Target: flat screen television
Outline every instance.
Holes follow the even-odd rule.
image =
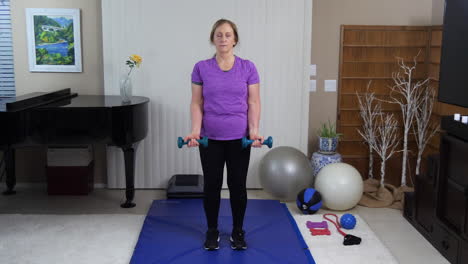
[[[468,0],[445,0],[444,20],[440,67],[438,99],[441,102],[460,106],[468,108]]]

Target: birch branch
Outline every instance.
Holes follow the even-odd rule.
[[[397,152],[396,148],[398,144],[398,134],[397,121],[392,114],[380,114],[379,116],[380,122],[377,126],[376,131],[376,135],[375,140],[370,142],[372,149],[378,154],[381,159],[381,169],[380,173],[381,175],[380,184],[383,185],[385,180],[385,169],[386,161],[390,158]],[[358,132],[363,136],[363,135],[359,130]]]
[[[417,58],[421,52],[421,49],[413,59],[413,66],[407,66],[402,58],[397,57],[398,64],[403,73],[397,72],[392,74],[392,78],[395,85],[389,86],[390,90],[390,100],[385,100],[385,102],[398,104],[402,112],[403,134],[403,138],[401,182],[401,186],[406,186],[407,163],[408,155],[408,135],[411,129],[412,124],[416,114],[418,106],[421,100],[422,93],[421,91],[423,87],[427,85],[429,78],[424,80],[415,82],[413,78],[413,75],[416,69],[417,63]]]
[[[420,171],[420,165],[423,153],[428,142],[440,129],[439,125],[435,126],[430,124],[430,120],[432,113],[434,103],[435,99],[435,92],[433,88],[427,87],[422,94],[420,98],[417,106],[417,110],[415,114],[415,125],[413,128],[415,136],[418,149],[416,168],[416,175],[419,175]]]
[[[363,129],[358,131],[361,136],[368,145],[369,147],[368,178],[372,179],[374,178],[373,171],[373,155],[372,142],[375,141],[376,131],[376,119],[382,114],[381,109],[381,103],[376,101],[375,92],[369,92],[369,88],[371,83],[370,81],[367,86],[367,90],[365,94],[359,95],[356,91],[356,95],[358,99],[360,111],[360,116],[363,121]]]

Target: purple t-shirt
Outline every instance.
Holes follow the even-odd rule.
[[[255,65],[250,61],[235,56],[235,61],[233,67],[228,71],[221,70],[214,56],[210,59],[201,61],[195,64],[191,78],[193,83],[202,85],[203,93],[203,116],[201,132],[201,136],[216,140],[226,140],[239,139],[248,135],[248,85],[259,83],[259,77]]]

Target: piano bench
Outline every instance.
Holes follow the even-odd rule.
[[[91,161],[88,166],[46,166],[47,186],[47,190],[49,195],[87,195],[93,190],[94,186],[94,161]]]

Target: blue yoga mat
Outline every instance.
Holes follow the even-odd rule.
[[[172,199],[168,200],[155,200],[152,205],[147,215],[131,260],[132,264],[152,263],[157,264],[183,264],[230,263],[234,264],[263,263],[285,263],[303,264],[315,263],[286,205],[273,200],[249,200],[244,221],[245,237],[248,246],[248,250],[236,251],[231,249],[229,239],[232,228],[232,218],[229,200],[222,199],[221,204],[218,223],[218,228],[220,232],[220,249],[215,251],[206,251],[203,247],[206,229],[206,221],[203,208],[203,203],[201,199]]]

